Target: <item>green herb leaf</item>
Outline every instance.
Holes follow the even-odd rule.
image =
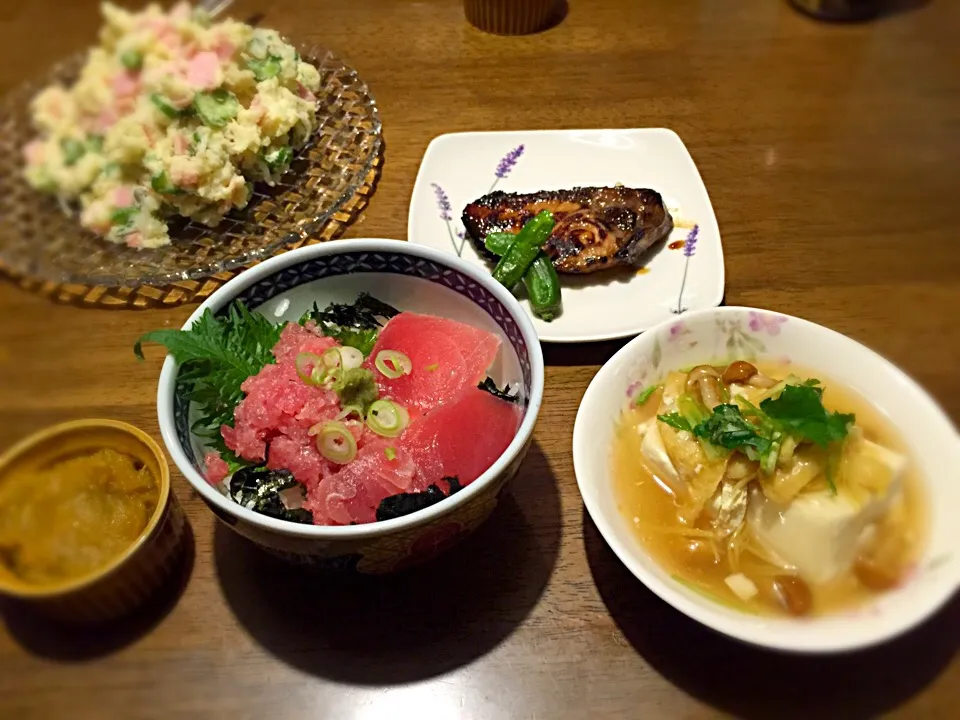
[[[644,389],[635,399],[635,405],[640,406],[646,403],[647,401],[660,386],[656,385],[652,385]]]
[[[679,413],[674,412],[674,413],[659,415],[657,417],[659,421],[678,430],[683,431],[692,432],[693,428],[688,420]]]
[[[251,313],[242,302],[235,302],[223,317],[216,317],[208,308],[189,330],[159,330],[145,334],[135,344],[134,351],[138,358],[143,359],[142,342],[152,342],[164,345],[180,366],[178,381],[184,384],[188,398],[198,405],[200,418],[196,425],[210,438],[218,436],[221,425],[233,425],[233,410],[245,396],[240,386],[246,379],[260,372],[264,366],[275,362],[271,350],[279,339],[282,328],[258,313]]]
[[[746,420],[737,406],[730,404],[721,404],[714,408],[713,413],[710,417],[696,426],[693,431],[694,435],[708,441],[713,445],[728,449],[745,451],[746,448],[751,447],[761,454],[767,453],[771,446],[771,439],[762,435],[759,428],[753,425]]]
[[[797,438],[809,440],[822,447],[826,447],[832,442],[842,441],[847,436],[850,426],[855,422],[855,415],[830,412],[822,404],[823,388],[808,384],[801,385],[786,385],[778,397],[765,399],[760,406],[761,411]]]

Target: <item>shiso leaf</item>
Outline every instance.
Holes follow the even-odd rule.
[[[138,358],[143,359],[142,343],[151,342],[162,344],[180,365],[178,380],[184,386],[188,399],[198,405],[199,419],[194,426],[195,432],[214,441],[220,436],[219,430],[222,425],[233,425],[233,410],[245,396],[240,387],[244,381],[275,361],[271,351],[279,339],[282,327],[272,323],[263,315],[249,311],[242,301],[232,303],[226,315],[217,318],[208,308],[188,330],[158,330],[146,333],[135,343],[134,352]],[[226,449],[220,444],[217,449]]]

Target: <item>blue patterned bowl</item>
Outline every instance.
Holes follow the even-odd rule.
[[[271,518],[241,507],[212,487],[203,477],[203,444],[191,431],[191,408],[178,382],[178,365],[168,355],[161,373],[158,392],[158,414],[162,437],[175,463],[213,513],[235,531],[278,556],[319,567],[370,573],[389,572],[427,560],[474,530],[491,513],[505,484],[515,475],[531,441],[543,393],[543,360],[534,325],[513,296],[481,269],[442,252],[394,240],[365,239],[340,241],[301,248],[270,259],[238,275],[199,306],[183,327],[189,327],[207,309],[222,315],[237,298],[275,321],[297,320],[313,303],[352,302],[364,291],[403,310],[437,314],[497,333],[504,340],[499,359],[489,373],[500,383],[508,382],[520,389],[525,412],[518,433],[507,450],[483,475],[459,493],[435,505],[402,518],[364,525],[333,527],[304,525]]]

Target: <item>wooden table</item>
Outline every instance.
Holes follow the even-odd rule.
[[[420,158],[431,138],[442,132],[499,129],[667,126],[684,138],[709,188],[722,229],[727,261],[727,304],[770,307],[821,322],[872,346],[905,368],[960,420],[960,239],[960,141],[960,5],[940,0],[860,27],[817,24],[773,0],[573,0],[562,24],[538,36],[516,39],[483,35],[466,24],[457,0],[278,0],[261,3],[237,2],[237,17],[266,9],[264,24],[337,49],[362,73],[380,103],[386,142],[385,169],[369,208],[347,236],[404,237],[408,202]],[[93,634],[66,635],[10,610],[0,637],[0,717],[445,718],[870,717],[956,718],[960,701],[960,603],[956,602],[922,629],[885,647],[846,658],[791,658],[749,649],[706,631],[656,599],[617,562],[584,512],[572,470],[570,438],[576,407],[594,371],[618,346],[547,347],[547,391],[534,446],[508,498],[475,537],[427,568],[384,580],[315,581],[262,555],[216,522],[178,474],[174,486],[192,522],[196,553],[185,588],[127,624]],[[98,311],[55,305],[2,283],[0,287],[0,447],[54,421],[93,416],[130,420],[159,438],[154,402],[159,356],[138,364],[130,351],[136,336],[151,328],[179,326],[192,310]],[[0,81],[4,88],[92,38],[98,24],[93,1],[5,3],[0,13]]]

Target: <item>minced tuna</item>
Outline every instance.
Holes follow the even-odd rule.
[[[473,481],[506,449],[515,434],[520,416],[519,408],[475,387],[495,358],[501,340],[494,335],[447,319],[402,313],[388,321],[364,366],[379,387],[380,397],[399,403],[409,414],[409,428],[396,437],[382,437],[356,416],[347,416],[336,391],[306,382],[297,372],[296,359],[303,352],[319,357],[339,344],[335,339],[321,335],[315,324],[286,324],[272,352],[276,361],[242,383],[245,398],[235,407],[233,427],[223,426],[220,431],[227,447],[242,459],[275,470],[288,470],[306,489],[302,507],[310,512],[316,525],[339,525],[374,522],[380,501],[397,494],[423,492],[431,483],[443,487],[445,477],[456,476],[463,486]],[[316,425],[336,420],[352,434],[356,444],[356,456],[341,465],[320,453]],[[375,359],[380,349],[405,353],[413,365],[409,375],[390,379],[377,369]],[[227,464],[213,452],[205,459],[207,479],[214,484],[222,482],[229,472]]]
[[[295,357],[301,352],[320,354],[337,345],[333,339],[319,336],[313,328],[290,323],[285,328],[273,352],[277,362],[266,366],[256,375],[249,378],[241,386],[246,395],[234,412],[234,427],[222,426],[221,433],[226,445],[240,457],[253,462],[265,462],[270,469],[289,469],[298,481],[309,487],[317,484],[322,473],[332,471],[331,464],[321,456],[307,431],[318,422],[335,419],[341,410],[337,395],[332,391],[306,384],[297,376]]]

